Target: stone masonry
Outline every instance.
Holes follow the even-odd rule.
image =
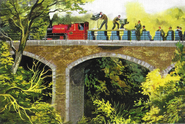
[[[77,40],[73,41],[61,40],[29,40],[23,54],[30,57],[38,60],[50,67],[52,69],[52,73],[53,89],[52,103],[55,107],[61,114],[61,117],[65,119],[65,121],[70,121],[75,124],[83,114],[84,109],[83,105],[84,97],[84,78],[83,74],[84,68],[88,66],[88,62],[85,62],[95,58],[106,57],[115,57],[127,60],[136,63],[145,67],[151,71],[157,68],[161,69],[161,74],[165,75],[174,67],[174,63],[171,61],[174,55],[176,41],[99,41]],[[17,48],[20,42],[13,42],[14,46]]]

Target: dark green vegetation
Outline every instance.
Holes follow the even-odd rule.
[[[85,73],[85,109],[85,114],[84,114],[87,118],[89,122],[94,123],[111,123],[118,122],[117,120],[113,120],[112,117],[117,118],[122,117],[126,119],[130,118],[136,122],[142,122],[141,120],[144,114],[147,110],[142,103],[147,100],[148,96],[144,95],[142,95],[141,83],[145,81],[145,78],[149,71],[149,70],[141,66],[131,62],[125,60],[121,60],[117,58],[99,58],[93,60],[91,65],[86,68]],[[108,106],[103,108],[100,107],[101,105],[95,103],[96,100],[100,100],[97,102],[103,102],[107,103],[108,102],[114,110],[115,111],[113,116],[108,116],[104,110],[102,109],[109,109]],[[135,103],[141,99],[140,104],[141,105],[136,105]]]
[[[34,21],[36,21],[30,29],[30,32],[28,36],[28,39],[43,39],[45,36],[49,22],[49,15],[47,16],[45,16],[41,18],[38,18]],[[13,40],[20,40],[21,34],[21,30],[16,26],[14,24],[12,20],[9,20],[9,25],[8,25],[4,22],[0,23],[1,30],[2,30],[7,33],[9,37]]]
[[[54,14],[52,21],[53,26],[54,25],[61,24],[65,24],[80,23],[87,22],[91,21],[90,18],[92,15],[88,14],[81,16],[77,17],[79,16],[73,16],[70,14],[68,14],[64,16],[59,17],[57,14]]]

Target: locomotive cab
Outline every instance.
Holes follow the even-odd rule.
[[[83,23],[76,23],[72,24],[70,28],[69,29],[68,33],[67,34],[68,39],[73,40],[79,40],[77,39],[86,40],[87,38],[87,31],[89,28],[89,23],[87,22]]]

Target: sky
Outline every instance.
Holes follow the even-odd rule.
[[[85,8],[88,12],[89,13],[99,13],[101,11],[105,14],[110,18],[114,18],[115,15],[121,15],[122,17],[126,17],[125,6],[127,2],[138,2],[142,4],[145,9],[146,12],[151,14],[163,11],[169,8],[174,7],[178,7],[185,6],[185,0],[95,0],[91,3],[87,3],[82,7]]]

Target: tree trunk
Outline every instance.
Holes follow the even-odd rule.
[[[12,66],[11,71],[13,74],[17,74],[16,73],[21,61],[23,53],[23,51],[19,51],[15,53],[15,60],[13,65]]]
[[[29,34],[29,30],[25,31],[27,33],[24,34],[23,32],[22,34],[20,42],[18,51],[15,52],[15,60],[13,66],[12,64],[11,72],[14,74],[16,74],[18,68],[20,64],[23,54],[23,52],[26,46],[27,39]]]

